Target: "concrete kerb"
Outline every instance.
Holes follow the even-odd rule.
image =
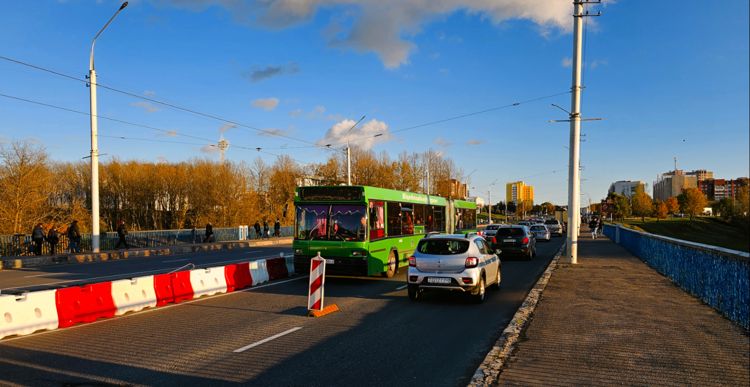
[[[169,255],[196,252],[203,252],[238,249],[261,246],[268,246],[291,242],[292,238],[281,238],[269,240],[262,240],[221,242],[205,244],[183,245],[141,249],[120,250],[97,253],[73,254],[50,256],[12,257],[0,258],[0,270],[7,268],[20,269],[26,267],[34,267],[66,263],[84,263],[126,259],[132,257],[164,256]]]
[[[565,243],[557,253],[535,285],[529,292],[526,298],[487,355],[475,372],[468,386],[472,387],[489,386],[496,384],[503,368],[513,351],[519,339],[521,334],[528,324],[540,298],[550,278],[552,273],[556,268],[562,254],[565,249]]]

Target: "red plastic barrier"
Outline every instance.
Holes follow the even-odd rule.
[[[269,279],[272,280],[287,278],[289,276],[285,258],[274,258],[272,259],[267,259],[267,270],[269,275]]]
[[[172,287],[174,295],[174,302],[177,303],[187,300],[192,300],[194,295],[190,278],[190,271],[178,271],[180,272],[171,273],[172,277]]]
[[[116,309],[113,299],[111,289],[111,282],[99,283],[81,286],[76,286],[58,289],[55,294],[56,298],[56,305],[59,323],[60,328],[68,327],[79,323],[84,323],[96,321],[96,319],[114,317]]]
[[[248,262],[244,263],[225,265],[225,275],[227,286],[227,292],[231,292],[237,290],[249,287],[253,284]]]
[[[154,287],[156,295],[157,301],[157,307],[159,307],[170,303],[174,303],[174,293],[172,285],[172,274],[159,274],[154,276]]]

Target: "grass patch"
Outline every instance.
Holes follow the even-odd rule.
[[[750,237],[746,229],[737,225],[729,223],[717,218],[697,217],[692,222],[687,218],[678,218],[657,220],[647,218],[645,222],[638,219],[626,219],[625,223],[643,231],[674,238],[746,252],[750,251]]]

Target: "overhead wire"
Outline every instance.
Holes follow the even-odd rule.
[[[321,144],[272,131],[261,129],[254,126],[245,124],[210,113],[206,113],[174,104],[105,85],[97,82],[95,86],[125,95],[196,115],[230,124],[239,127],[253,130],[266,135],[285,138],[307,144],[309,146],[268,148],[260,147],[262,149],[292,149],[317,148],[334,151],[332,144]],[[570,90],[498,106],[427,122],[395,130],[389,133],[398,133],[478,115],[509,108],[570,93]],[[90,84],[89,80],[83,79],[57,71],[23,61],[0,55],[0,59],[10,62],[55,75],[87,84]],[[352,140],[348,142],[359,142],[369,140],[385,133],[375,135]],[[53,107],[69,111],[73,110],[36,102],[31,102],[45,106]],[[117,122],[132,124],[125,121],[98,116]],[[20,100],[31,101],[11,96],[3,95],[7,97]],[[74,111],[76,113],[89,115],[89,113]],[[146,125],[135,124],[136,126],[147,127]],[[343,145],[342,141],[336,145]],[[182,136],[190,136],[183,133]]]

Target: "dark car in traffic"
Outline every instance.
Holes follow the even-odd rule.
[[[530,260],[536,255],[536,239],[534,235],[527,226],[521,225],[509,225],[498,228],[494,236],[489,240],[493,249],[500,249],[502,252],[501,256],[520,256]]]

